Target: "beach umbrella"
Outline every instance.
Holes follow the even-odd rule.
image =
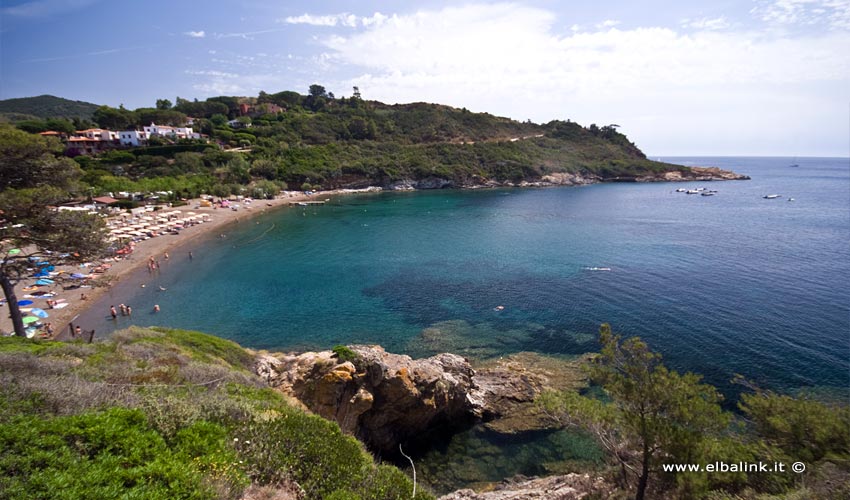
[[[18,302],[18,306],[25,306],[33,304],[33,301],[29,300],[21,300],[19,301]]]
[[[49,273],[46,271],[40,271],[40,272],[33,274],[32,277],[45,277],[49,276]]]
[[[34,323],[39,321],[39,318],[35,316],[27,316],[22,319],[22,320],[24,324],[29,324]]]
[[[12,248],[14,249],[10,249],[7,253],[9,255],[16,255],[20,253],[21,251],[21,250],[17,248]]]
[[[47,312],[39,308],[34,308],[31,310],[31,314],[39,318],[48,318],[49,316]]]
[[[35,282],[36,285],[47,285],[54,284],[54,281],[49,279],[40,279]]]

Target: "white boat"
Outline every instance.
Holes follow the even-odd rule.
[[[692,189],[686,191],[686,194],[699,194],[700,192],[700,190]]]
[[[767,199],[775,199],[780,197],[782,195],[776,194],[768,194],[770,195],[766,195],[762,198]]]
[[[685,192],[688,190],[685,188],[679,188],[674,191],[678,192]]]

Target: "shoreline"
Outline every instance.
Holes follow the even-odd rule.
[[[444,188],[466,190],[502,188],[518,188],[569,187],[623,181],[619,179],[609,180],[572,174],[543,176],[539,181],[507,182],[491,182],[457,186],[448,181],[436,178],[422,181],[399,181],[387,187],[343,188],[305,194],[301,192],[286,191],[271,200],[254,200],[254,205],[248,209],[243,206],[237,211],[207,207],[191,208],[200,203],[199,199],[187,200],[187,205],[175,210],[210,215],[209,221],[183,229],[178,237],[163,235],[137,242],[133,253],[119,261],[105,261],[111,264],[111,268],[99,278],[108,281],[92,288],[65,290],[58,284],[50,286],[50,291],[56,293],[55,299],[65,299],[68,305],[61,309],[51,309],[37,301],[29,307],[42,307],[50,316],[42,324],[52,323],[54,331],[53,340],[71,340],[70,331],[76,318],[93,309],[117,285],[128,280],[146,264],[150,258],[163,257],[166,253],[218,231],[242,219],[246,220],[270,210],[305,201],[316,201],[320,197],[382,192],[425,191]],[[628,179],[632,182],[673,182],[750,179],[746,176],[724,177],[727,172],[713,167],[697,167],[696,171],[704,176],[687,178],[678,175],[653,178]],[[12,332],[13,328],[8,314],[0,314],[0,331]],[[23,289],[28,283],[21,282],[16,287],[17,296],[21,301],[26,293]],[[78,267],[64,265],[59,268],[69,274],[80,271]],[[87,300],[82,300],[76,293],[86,293]]]
[[[106,259],[100,262],[111,264],[111,268],[95,279],[107,281],[90,288],[66,290],[58,283],[42,289],[56,294],[51,299],[62,299],[68,305],[60,309],[49,308],[40,298],[23,298],[28,292],[23,289],[37,279],[28,277],[16,285],[16,294],[19,300],[31,300],[35,303],[24,308],[36,307],[42,309],[50,315],[40,323],[44,324],[51,323],[54,330],[53,340],[71,340],[69,325],[79,316],[87,312],[99,303],[118,284],[129,280],[148,263],[150,258],[164,259],[165,254],[219,231],[230,225],[294,203],[306,201],[316,201],[322,197],[353,193],[374,191],[374,189],[359,190],[338,190],[317,192],[309,195],[295,192],[285,192],[271,200],[254,200],[251,209],[245,209],[243,203],[238,211],[208,207],[193,208],[201,200],[197,199],[187,200],[187,205],[173,210],[209,215],[209,221],[184,228],[178,236],[167,234],[137,242],[132,253],[120,260]],[[7,311],[0,315],[0,330],[14,334],[11,320]],[[59,265],[56,270],[70,274],[80,271],[81,267],[73,265]],[[88,297],[83,301],[80,294],[84,294]],[[23,316],[27,315],[27,311],[22,311]],[[34,338],[40,338],[38,332]]]

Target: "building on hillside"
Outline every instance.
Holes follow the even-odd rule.
[[[91,138],[83,136],[74,136],[67,139],[65,154],[69,156],[89,155],[101,153],[117,146],[117,141],[105,140],[98,138]]]
[[[143,127],[148,139],[155,135],[172,139],[200,139],[201,137],[199,133],[194,132],[191,127],[176,127],[152,124],[152,125]]]
[[[147,133],[144,131],[132,130],[119,131],[119,138],[121,146],[130,147],[138,147],[147,145]]]
[[[104,141],[118,141],[118,132],[111,131],[106,129],[94,128],[96,129],[89,129],[76,131],[75,136],[80,137],[85,137],[89,139],[96,139]]]

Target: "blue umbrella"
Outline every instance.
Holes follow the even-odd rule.
[[[36,285],[47,285],[54,284],[54,281],[49,279],[40,279],[35,282]]]
[[[47,312],[39,308],[33,308],[30,313],[31,314],[39,318],[48,318],[49,316]]]
[[[18,306],[25,306],[33,304],[33,301],[29,300],[21,300],[19,301],[18,302]]]
[[[49,273],[46,271],[41,271],[37,273],[31,276],[35,277],[44,277],[49,276]]]

